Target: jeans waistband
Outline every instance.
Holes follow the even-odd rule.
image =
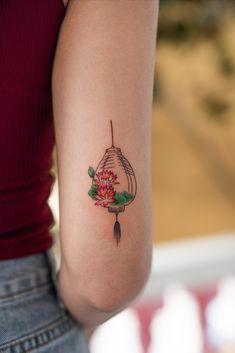
[[[15,295],[41,287],[48,285],[52,280],[53,275],[52,272],[50,255],[48,251],[43,252],[19,258],[7,260],[0,260],[0,301]]]

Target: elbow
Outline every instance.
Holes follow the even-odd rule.
[[[106,296],[98,296],[98,295],[94,298],[92,298],[92,302],[93,302],[95,307],[99,310],[106,313],[118,312],[125,309],[126,308],[132,304],[142,292],[146,285],[147,281],[147,279],[144,281],[135,281],[139,284],[137,285],[135,284],[132,288],[124,289],[126,288],[121,288],[115,292],[110,291]]]
[[[94,306],[100,311],[107,313],[112,313],[119,312],[123,310],[132,304],[142,293],[145,288],[150,276],[151,266],[147,266],[144,272],[132,273],[132,277],[130,279],[122,278],[113,278],[109,280],[109,285],[102,288],[104,290],[98,290],[93,293],[93,295],[90,295],[90,299]]]

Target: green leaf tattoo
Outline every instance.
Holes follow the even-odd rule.
[[[94,177],[95,173],[95,172],[94,168],[90,166],[88,170],[88,174],[92,179]]]
[[[91,187],[89,191],[88,190],[88,194],[92,199],[96,200],[96,197],[95,197],[97,189],[98,189],[98,186],[94,185],[91,185]]]
[[[132,200],[133,200],[134,197],[135,196],[125,191],[124,190],[122,194],[126,197],[126,199],[128,202]]]
[[[135,197],[132,194],[128,193],[125,191],[121,192],[123,193],[115,192],[114,200],[115,199],[116,201],[111,205],[123,205],[127,203]]]

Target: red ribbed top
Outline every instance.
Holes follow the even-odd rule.
[[[60,26],[65,13],[65,9],[62,0],[0,0],[0,7],[0,259],[14,258],[32,254],[48,249],[53,243],[50,229],[54,224],[54,218],[47,201],[50,194],[55,177],[51,170],[52,162],[52,150],[55,142],[52,107],[51,82],[51,76],[53,60]]]

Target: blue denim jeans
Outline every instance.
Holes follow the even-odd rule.
[[[89,348],[80,323],[71,316],[58,296],[54,261],[50,250],[37,254],[9,260],[0,261],[0,353],[86,353],[90,353]]]

